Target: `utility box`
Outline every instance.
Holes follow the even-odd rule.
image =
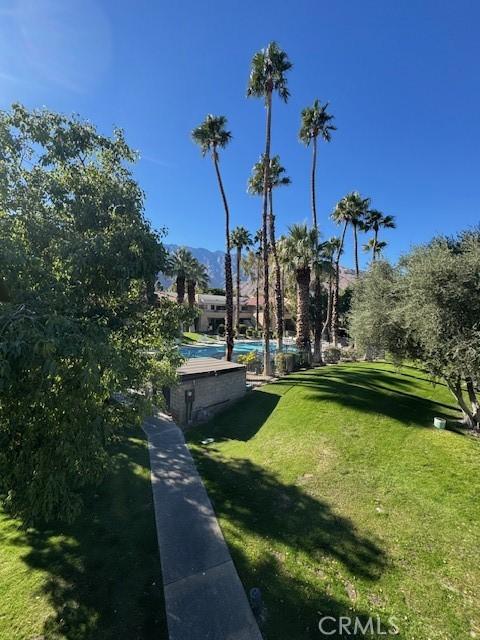
[[[246,391],[246,366],[213,358],[194,358],[186,361],[177,371],[179,380],[177,386],[170,388],[170,411],[177,424],[184,426],[192,425],[204,421],[244,395]]]

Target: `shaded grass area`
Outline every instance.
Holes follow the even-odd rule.
[[[82,516],[71,526],[58,526],[40,529],[22,529],[19,523],[0,512],[0,640],[58,639],[79,640],[163,640],[167,638],[161,573],[155,527],[147,445],[143,433],[137,429],[121,439],[112,449],[113,469],[96,494],[90,497]]]
[[[322,637],[318,629],[319,615],[378,617],[381,631],[392,629],[392,616],[401,638],[462,639],[480,635],[478,530],[480,523],[478,492],[480,476],[480,441],[451,431],[439,431],[430,427],[434,416],[444,416],[452,423],[459,416],[444,385],[432,385],[425,374],[409,366],[400,370],[384,363],[353,363],[293,374],[252,393],[199,430],[189,433],[190,444],[245,587],[261,587],[265,603],[264,637],[268,640],[302,640]],[[201,438],[215,436],[215,443],[204,448],[200,443]],[[352,637],[336,632],[327,637]],[[377,632],[367,637],[385,637]]]

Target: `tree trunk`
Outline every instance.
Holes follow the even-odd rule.
[[[187,280],[187,290],[188,306],[192,309],[195,305],[196,300],[195,299],[196,285],[196,281],[194,280]]]
[[[264,281],[263,285],[264,291],[264,308],[263,312],[264,324],[263,330],[264,334],[264,351],[263,374],[270,377],[271,371],[271,365],[269,343],[270,345],[270,320],[269,297],[269,272],[267,232],[268,204],[269,179],[270,159],[271,129],[272,93],[271,88],[267,93],[266,100],[267,117],[266,118],[266,138],[264,162],[263,208],[262,217],[263,253],[263,263]]]
[[[475,423],[475,428],[478,429],[480,428],[480,404],[478,399],[476,395],[474,383],[471,378],[467,378],[466,383],[467,391],[471,405],[471,410],[473,419]]]
[[[270,242],[274,259],[275,267],[275,291],[276,313],[277,346],[279,352],[283,349],[283,303],[282,296],[281,273],[280,264],[276,247],[275,230],[275,217],[273,211],[273,204],[272,189],[269,190],[269,216],[270,238]]]
[[[259,326],[259,296],[260,274],[260,262],[259,258],[257,258],[257,262],[256,289],[256,329],[258,332]]]
[[[296,344],[299,351],[304,354],[308,364],[311,360],[310,323],[309,312],[310,280],[311,273],[310,268],[296,269],[297,297],[297,331]]]
[[[328,288],[327,310],[326,315],[325,321],[322,328],[322,339],[330,342],[331,338],[331,318],[332,314],[333,282],[334,269],[333,260],[333,256],[330,262],[330,268]]]
[[[378,233],[378,228],[375,228],[374,231],[374,238],[373,257],[373,262],[375,262],[377,253]]]
[[[358,279],[359,275],[359,270],[358,249],[358,233],[357,224],[355,223],[353,224],[354,238],[354,242],[355,262],[355,266],[356,276]]]
[[[230,220],[229,209],[218,164],[218,153],[214,148],[212,156],[218,183],[221,194],[225,212],[225,225],[226,243],[225,266],[226,313],[225,325],[226,349],[226,357],[227,361],[232,361],[232,356],[234,343],[233,326],[233,286],[230,247]]]
[[[478,428],[478,421],[475,420],[475,418],[467,404],[464,398],[460,379],[455,380],[453,382],[447,379],[446,381],[448,387],[456,399],[458,405],[461,410],[464,417],[463,422],[470,428],[474,429]]]
[[[240,334],[240,273],[241,251],[241,247],[237,245],[236,262],[236,267],[237,271],[236,276],[236,324],[237,338]]]
[[[177,303],[178,302],[179,304],[183,304],[185,296],[185,277],[180,275],[178,275],[176,279]]]
[[[348,221],[345,221],[340,244],[335,262],[335,283],[333,295],[331,328],[331,335],[333,344],[336,346],[338,338],[338,318],[339,296],[339,263],[343,248]]]
[[[315,259],[316,263],[314,285],[314,338],[313,359],[314,363],[323,364],[322,359],[321,343],[322,337],[322,309],[321,286],[320,276],[318,272],[319,265],[318,225],[316,207],[316,170],[317,148],[317,137],[314,135],[313,140],[312,165],[311,170],[311,195],[312,217],[313,227],[316,233],[315,240]]]

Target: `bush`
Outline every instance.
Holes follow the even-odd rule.
[[[248,328],[247,325],[244,324],[240,324],[238,330],[239,335],[244,336],[245,336],[246,332]]]
[[[225,325],[223,324],[219,324],[217,328],[217,332],[219,336],[224,336],[225,334]]]
[[[253,338],[255,335],[255,330],[253,327],[249,326],[248,326],[245,333],[247,338]]]
[[[326,348],[323,355],[325,363],[330,364],[335,364],[339,362],[341,355],[341,351],[339,348],[331,346],[331,347]]]
[[[357,350],[352,346],[347,346],[341,350],[341,360],[355,362],[359,360],[361,356]]]

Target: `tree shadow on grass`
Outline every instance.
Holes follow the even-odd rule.
[[[215,450],[195,449],[194,453],[198,467],[205,481],[217,515],[229,523],[227,535],[234,561],[247,591],[254,586],[261,588],[266,605],[265,638],[275,640],[298,640],[322,637],[318,629],[319,613],[335,617],[358,615],[363,622],[377,611],[360,610],[346,594],[344,601],[332,594],[323,570],[328,571],[333,560],[340,563],[347,571],[352,581],[358,578],[373,585],[386,569],[389,561],[378,540],[371,539],[359,532],[351,521],[335,513],[328,504],[309,495],[301,486],[284,484],[272,473],[246,459],[225,459]],[[244,548],[258,539],[272,547],[271,553],[245,555]],[[388,627],[384,611],[382,611],[383,630]],[[328,637],[341,638],[343,634],[335,633]],[[324,628],[332,630],[334,622]],[[368,637],[381,637],[374,634]]]
[[[249,441],[260,429],[274,410],[282,395],[259,389],[247,393],[247,395],[203,425],[195,427],[188,432],[188,441],[195,443],[200,442],[204,437],[213,436],[219,439],[234,439],[242,441]]]
[[[437,401],[430,400],[407,390],[414,388],[411,382],[380,373],[370,373],[371,369],[359,369],[355,372],[341,367],[336,367],[317,375],[295,375],[280,381],[276,384],[291,384],[294,380],[298,385],[313,391],[307,398],[332,401],[344,407],[366,413],[388,416],[409,426],[426,427],[431,426],[435,416],[442,417],[452,420],[460,417],[456,406]]]
[[[113,468],[95,496],[90,495],[82,514],[72,527],[63,525],[25,530],[20,536],[22,544],[27,544],[32,548],[24,559],[28,566],[45,571],[48,577],[43,590],[56,613],[45,622],[44,640],[63,638],[71,640],[162,640],[167,638],[161,573],[154,519],[153,501],[149,475],[149,460],[142,433],[138,429],[134,435],[135,439],[123,439],[112,449]]]

